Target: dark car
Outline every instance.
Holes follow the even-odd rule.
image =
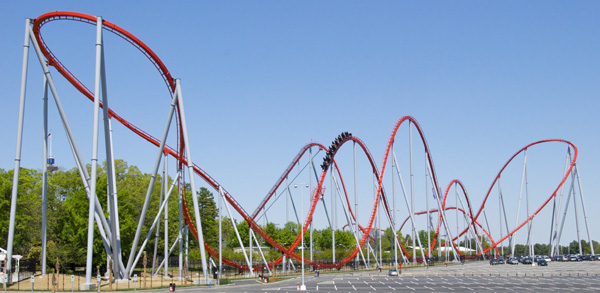
[[[562,255],[558,255],[554,257],[554,261],[565,261],[565,257]]]
[[[508,259],[506,263],[509,264],[514,265],[518,265],[519,262],[517,258],[513,257],[512,257],[508,258]]]
[[[490,265],[497,265],[498,264],[498,260],[496,259],[490,259]]]
[[[498,258],[497,260],[498,264],[505,264],[505,260],[502,258]]]
[[[593,255],[589,254],[585,255],[584,255],[580,258],[582,258],[582,260],[586,261],[590,261],[594,260],[595,257]]]
[[[537,265],[540,266],[546,266],[548,265],[547,261],[543,258],[538,258],[537,261]]]
[[[521,261],[522,264],[532,264],[533,261],[531,257],[527,256],[528,257],[524,257]]]
[[[570,255],[572,256],[569,256],[568,260],[571,261],[582,261],[582,258],[580,256],[574,255]]]

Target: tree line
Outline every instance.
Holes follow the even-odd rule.
[[[47,194],[47,258],[51,264],[57,258],[62,263],[84,265],[86,257],[88,214],[88,199],[77,168],[66,170],[60,169],[49,174]],[[13,254],[40,260],[41,256],[42,193],[42,171],[33,169],[20,168]],[[124,260],[129,254],[140,216],[146,192],[152,175],[144,172],[122,160],[115,160],[115,174],[117,183],[118,201],[122,256]],[[214,195],[205,187],[197,191],[205,241],[214,248],[218,247],[218,223],[219,217]],[[13,170],[6,171],[0,168],[0,242],[0,246],[7,246],[7,241]],[[290,246],[300,232],[300,223],[286,222],[282,228],[273,223],[269,222],[261,226],[268,235],[285,246]],[[316,259],[332,259],[332,228],[314,229],[312,245]],[[232,259],[243,260],[243,254],[235,249],[241,246],[234,231],[231,219],[224,217],[222,221],[222,230],[224,245],[224,256]],[[356,248],[356,241],[351,231],[335,230],[335,249],[336,259],[340,259]],[[154,184],[147,216],[144,221],[142,236],[146,235],[159,208],[162,179],[160,173]],[[371,242],[374,250],[381,249],[385,256],[393,252],[393,232],[388,228],[381,232],[380,238],[373,229]],[[173,241],[177,236],[179,213],[177,192],[173,192],[169,199],[168,211],[169,223],[169,241]],[[96,193],[107,217],[107,177],[105,162],[97,170],[98,175]],[[93,252],[94,265],[102,265],[106,263],[106,255],[99,233],[96,227],[94,239]],[[234,220],[245,248],[249,243],[249,230],[247,222]],[[195,238],[190,234],[190,260],[200,259]],[[400,243],[411,254],[412,238],[408,235],[399,235]],[[269,260],[281,256],[279,251],[272,249],[263,250]],[[425,247],[428,242],[427,231],[419,231],[418,236]],[[145,249],[150,257],[153,253],[154,236]],[[189,184],[184,189],[184,199],[191,204]],[[544,248],[545,244],[536,244],[535,253],[546,254]],[[267,248],[273,247],[258,235],[259,246]],[[164,247],[163,237],[164,231],[160,231],[158,246]],[[307,251],[310,244],[309,234],[306,232],[304,240]],[[570,252],[578,251],[578,244],[575,240],[571,245]],[[515,253],[521,254],[524,245],[516,245]],[[589,244],[583,244],[584,252],[589,250]],[[429,239],[434,240],[434,232],[430,231]],[[599,251],[598,243],[594,241],[595,251]],[[164,229],[164,225],[158,225],[160,230]]]

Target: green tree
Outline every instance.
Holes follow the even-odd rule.
[[[428,243],[432,244],[435,238],[435,231],[430,230],[429,233],[429,238],[426,230],[421,230],[418,232],[419,238],[424,249],[427,251],[428,247]],[[436,243],[434,248],[437,247],[437,243]]]
[[[244,247],[248,247],[249,241],[249,226],[247,222],[245,221],[240,221],[240,223],[236,224],[237,229],[243,244],[244,244]],[[227,239],[228,246],[233,247],[241,247],[235,231],[231,232]]]
[[[313,236],[315,240],[315,244],[317,248],[317,249],[322,250],[331,249],[332,245],[332,232],[331,228],[328,227],[322,230],[316,231]]]
[[[218,245],[218,210],[214,198],[213,194],[206,188],[202,187],[198,193],[199,210],[200,210],[204,239],[210,246],[215,247]],[[247,228],[246,230],[246,236],[248,233]]]

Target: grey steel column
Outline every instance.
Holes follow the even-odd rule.
[[[411,205],[411,219],[414,215],[414,182],[413,163],[413,159],[412,152],[413,154],[412,141],[412,123],[409,119],[409,140],[410,172],[411,200],[410,207]],[[413,237],[412,241],[413,251],[413,264],[417,265],[416,264],[416,257],[415,238],[417,237],[416,228],[414,221],[415,220],[411,220]]]
[[[18,187],[20,168],[24,115],[27,76],[28,58],[29,48],[30,24],[31,20],[26,18],[25,27],[25,36],[23,52],[22,70],[20,94],[19,110],[17,132],[14,169],[13,170],[13,181],[11,197],[11,201],[9,221],[9,230],[7,242],[7,256],[6,261],[7,273],[9,277],[9,281],[12,282],[11,269],[14,235]]]
[[[355,208],[354,212],[356,229],[355,230],[355,238],[357,239],[359,238],[359,234],[360,228],[359,229],[358,207],[357,174],[357,155],[356,141],[353,141],[353,148],[354,170],[354,190]],[[359,254],[357,254],[355,260],[355,264],[354,268],[357,269],[360,263]],[[360,246],[360,242],[359,241],[357,247],[361,253],[362,255],[362,250]]]
[[[562,216],[560,228],[558,232],[557,242],[559,245],[562,235],[562,231],[563,231],[566,218],[571,196],[573,193],[575,176],[570,176],[572,177],[570,190],[569,190],[566,201],[565,202],[564,215]]]
[[[177,237],[174,242],[170,249],[167,250],[167,254],[165,258],[163,260],[159,266],[158,271],[165,264],[168,259],[168,258],[172,252],[175,248],[175,246],[182,240],[178,237]]]
[[[397,217],[396,216],[396,200],[395,181],[393,178],[394,170],[396,170],[397,166],[395,165],[395,161],[392,161],[392,203],[393,201],[392,210],[392,215],[391,236],[394,238],[392,242],[392,247],[394,255],[394,268],[398,270],[398,255],[397,257],[398,250],[397,252],[398,247],[396,245],[396,239],[397,235],[396,228],[397,223],[396,222]],[[392,143],[391,147],[392,153],[396,152],[394,150],[394,143]]]
[[[229,216],[236,235],[246,261],[248,265],[248,267],[250,271],[250,275],[253,276],[253,272],[252,265],[246,253],[244,245],[242,240],[241,239],[238,229],[228,205],[227,202],[224,202],[226,210],[227,210]],[[219,196],[224,197],[223,189],[219,186]]]
[[[86,265],[86,281],[85,285],[91,285],[93,249],[94,220],[96,192],[97,172],[98,150],[99,104],[100,98],[100,80],[101,64],[102,42],[102,18],[97,16],[96,59],[95,86],[93,114],[93,129],[92,146],[91,169],[91,178],[89,199],[88,220],[87,252]]]
[[[441,197],[440,195],[442,190],[435,188],[435,192],[435,196],[437,205],[442,217],[442,222],[444,225],[447,234],[450,234],[450,230],[445,216],[445,212],[442,210],[442,206],[440,201]],[[436,184],[433,180],[433,172],[432,168],[434,168],[428,164],[427,165],[427,171],[430,175],[430,179],[432,180],[432,184],[434,187],[437,185]],[[457,253],[454,253],[455,259],[457,261],[458,261],[457,257]],[[426,155],[429,156],[429,155],[426,151]],[[441,241],[440,243],[440,248],[441,246]]]
[[[382,225],[381,220],[381,209],[382,197],[380,197],[377,206],[377,239],[379,246],[379,262],[381,266],[383,266],[382,257],[382,252],[383,254],[382,248],[382,244],[381,229]],[[376,187],[378,183],[376,179],[376,176],[374,176],[374,188],[378,188]]]
[[[309,178],[310,192],[313,192],[312,177],[310,173],[310,169],[313,168],[313,163],[312,148],[313,147],[309,148],[309,165],[310,163],[308,174],[309,172]],[[312,263],[313,259],[313,219],[311,219],[310,226],[309,240],[310,242],[310,260]],[[319,195],[316,191],[315,193],[315,197],[319,196]],[[319,198],[315,198],[316,201]]]
[[[502,213],[503,211],[504,222],[504,226],[508,234],[510,233],[508,225],[508,220],[507,218],[505,205],[500,182],[500,176],[498,179],[498,186],[500,198]],[[513,237],[512,234],[510,237],[509,235],[509,244],[512,248]],[[502,253],[504,256],[504,246],[502,246]],[[515,255],[511,255],[512,258]]]
[[[124,274],[121,255],[121,243],[119,218],[116,179],[116,174],[114,158],[112,132],[112,128],[109,115],[109,109],[106,76],[104,53],[104,45],[101,48],[101,76],[102,80],[101,84],[102,88],[103,112],[104,128],[105,146],[107,169],[107,191],[108,205],[107,210],[109,211],[111,236],[113,235],[111,244],[112,248],[113,270],[113,274],[118,278],[122,278]]]
[[[180,97],[176,91],[173,97],[162,136],[161,141],[156,158],[151,178],[148,187],[145,198],[136,232],[129,258],[126,270],[126,275],[127,277],[131,276],[132,270],[132,266],[143,227],[144,222],[156,178],[160,164],[165,145],[173,115],[175,110],[175,104],[179,101]],[[190,146],[186,144],[186,146]]]
[[[155,270],[156,266],[158,245],[160,233],[160,226],[159,224],[156,228],[156,229],[153,254],[152,264],[151,275],[153,275],[154,276],[157,271],[158,270]],[[159,199],[159,203],[163,203],[164,186],[161,183],[160,190]],[[162,209],[159,209],[157,216],[159,218],[162,212]]]
[[[584,220],[589,242],[590,243],[591,253],[593,255],[595,255],[594,249],[591,237],[590,236],[587,218],[587,216],[584,199],[583,196],[583,191],[582,191],[580,178],[577,166],[575,163],[574,167],[574,171],[576,175],[578,184],[580,197],[584,216]]]
[[[581,242],[580,233],[579,222],[578,217],[578,213],[576,201],[577,196],[576,194],[576,190],[574,187],[573,192],[573,205],[575,218],[576,228],[577,239],[579,246],[579,253],[582,254],[583,254],[582,246]],[[575,174],[572,170],[572,176],[575,177]]]
[[[521,205],[522,195],[524,181],[525,175],[525,169],[526,159],[526,155],[525,156],[524,167],[522,177],[520,189],[518,205],[517,210],[516,220],[515,227],[518,226],[519,222],[519,218]],[[514,236],[514,240],[511,253],[513,256],[517,240],[517,236],[515,232]],[[525,154],[526,154],[526,150],[525,149]]]
[[[560,211],[562,208],[562,201],[564,193],[565,188],[565,184],[563,184],[560,194],[558,207],[556,209],[554,216],[555,217],[554,222],[555,223],[551,251],[553,256],[556,255],[555,250],[555,249],[558,250],[559,255],[561,253],[559,248],[558,235],[559,223],[560,215]],[[567,172],[570,160],[570,147],[568,147],[567,150],[567,154],[565,162],[564,171],[565,175]]]
[[[336,219],[336,211],[334,207],[335,206],[334,187],[333,189],[334,184],[333,184],[335,168],[334,167],[335,164],[332,162],[330,169],[331,187],[331,203],[332,223],[333,225],[331,226],[332,234],[332,263],[335,263],[335,237]]]
[[[410,219],[412,224],[413,230],[413,235],[416,235],[414,212],[413,208],[409,202],[403,181],[400,173],[397,170],[397,175],[399,179],[405,200],[406,205],[408,209]],[[412,256],[413,260],[413,264],[416,264],[416,252],[415,245],[413,245],[413,254]],[[420,249],[425,266],[427,262],[423,249]],[[396,156],[394,152],[392,152],[392,160],[396,163],[394,164],[398,166],[397,160]],[[413,242],[418,241],[419,246],[422,247],[422,244],[419,237],[415,240],[413,236]],[[413,185],[415,184],[411,184],[411,189]],[[412,175],[411,180],[412,182]]]
[[[202,263],[203,274],[205,281],[208,280],[207,263],[204,242],[200,211],[199,213],[198,199],[195,193],[197,192],[195,181],[195,173],[193,167],[193,161],[191,155],[191,145],[188,136],[187,127],[181,90],[180,80],[176,78],[176,89],[178,97],[178,102],[185,146],[187,163],[188,170],[190,178],[190,182],[196,223]]]
[[[182,196],[181,189],[178,188],[178,205],[179,211],[178,232],[178,236],[181,240],[179,243],[179,254],[178,258],[179,264],[178,268],[179,270],[179,279],[182,280],[183,276],[183,231],[182,233],[184,225],[183,214],[183,200]]]
[[[463,217],[465,221],[466,224],[468,225],[466,229],[475,237],[478,235],[475,231],[475,225],[477,224],[470,220],[470,218],[471,214],[466,212],[467,211],[467,206],[466,208],[463,202],[458,195],[458,191],[457,187],[458,183],[455,183],[455,189],[457,196],[457,201],[456,205],[457,211],[458,213],[458,205],[460,202],[460,206],[465,212],[464,214],[463,212]],[[480,246],[481,252],[485,248],[481,245]],[[479,241],[475,243],[480,245]],[[458,221],[457,224],[458,226]],[[458,233],[457,236],[458,238]]]
[[[247,228],[249,229],[248,234],[249,232],[249,261],[252,266],[253,264],[253,248],[252,233],[252,228],[251,227]],[[253,272],[252,270],[251,274]],[[260,250],[260,247],[259,248]]]
[[[222,200],[223,200],[221,196],[219,196],[218,199],[218,206],[219,226],[219,269],[218,267],[219,273],[219,278],[223,277],[222,276],[222,245],[223,241],[222,236]],[[219,194],[221,189],[219,185]]]
[[[456,209],[455,218],[456,216],[456,227],[457,241],[460,234],[459,226],[459,222],[458,209]],[[455,206],[458,207],[458,202],[459,198],[458,195],[458,191],[457,186],[456,188],[457,183],[455,183]],[[464,206],[463,209],[464,211]]]
[[[271,269],[269,268],[268,263],[264,255],[256,237],[253,231],[254,230],[250,230],[250,237],[254,239],[256,245],[266,267],[269,274],[272,275]]]
[[[431,222],[429,206],[429,180],[428,176],[429,176],[428,172],[425,172],[425,190],[426,204],[427,218],[426,222],[427,228],[427,235],[428,239],[427,240],[428,255],[430,259],[432,258],[432,254],[433,250],[431,247],[431,234],[430,236],[431,228]],[[427,165],[427,156],[425,156],[425,165]]]
[[[166,279],[168,276],[169,261],[168,258],[169,254],[168,237],[168,198],[169,198],[167,194],[165,194],[164,222],[164,261],[163,261],[165,265],[164,276]],[[164,155],[163,174],[162,182],[164,191],[167,192],[168,180],[168,175],[167,171],[168,165],[168,159],[167,155]]]
[[[150,228],[147,233],[145,238],[135,259],[132,267],[136,266],[153,232],[156,227],[160,227],[159,223],[160,221],[161,214],[166,207],[170,196],[176,184],[176,182],[180,175],[180,173],[177,174],[171,185],[171,186],[165,194],[165,198],[164,201],[161,200],[159,208],[157,214],[152,223]],[[161,268],[157,268],[157,273]],[[171,253],[168,250],[167,253]],[[177,241],[173,242],[176,243]]]
[[[185,255],[186,279],[188,274],[191,276],[191,274],[189,274],[189,227],[187,224],[184,226],[185,242]]]
[[[530,215],[529,204],[528,181],[527,170],[527,150],[524,151],[525,158],[524,171],[525,188],[526,196],[526,203],[527,217],[528,219]],[[532,234],[533,233],[532,228],[532,220],[528,222],[528,242],[530,249],[530,255],[533,260],[534,254],[534,245],[532,237],[531,233]],[[532,262],[532,266],[536,264]]]
[[[499,217],[500,235],[500,239],[504,238],[503,237],[502,227],[502,198],[500,186],[499,184]],[[500,244],[502,249],[502,255],[504,255],[504,245]]]
[[[46,268],[47,236],[46,234],[47,230],[47,204],[48,172],[47,164],[48,156],[48,94],[47,96],[48,86],[47,80],[44,76],[43,87],[43,158],[42,171],[43,175],[42,182],[43,185],[42,190],[42,214],[41,249],[42,247],[41,256],[41,267],[42,275],[46,275]]]
[[[340,186],[340,185],[337,180],[334,179],[335,186],[331,188],[335,188],[337,192],[335,193],[337,194],[341,204],[342,205],[342,209],[347,222],[347,224],[350,230],[354,237],[356,247],[360,247],[360,242],[357,234],[355,230],[353,229],[357,229],[352,224],[352,220],[350,215],[346,209],[344,203],[344,201],[342,197],[342,192]],[[363,253],[361,249],[359,249],[359,254],[356,255],[358,256],[362,256],[364,262],[366,263],[365,260]],[[349,206],[348,209],[350,208]]]

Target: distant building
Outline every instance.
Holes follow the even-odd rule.
[[[272,249],[270,247],[252,247],[253,254],[254,253],[260,253],[259,250],[259,248],[264,252],[270,250],[268,249]],[[242,253],[242,249],[241,247],[232,248],[235,253]],[[249,251],[249,247],[244,247],[245,252],[248,253]]]
[[[457,246],[458,250],[463,253],[476,252],[475,250],[460,246]],[[443,252],[449,251],[452,252],[454,251],[454,247],[449,246],[449,247],[442,246],[440,249]],[[413,247],[408,245],[407,250],[412,251]],[[419,251],[422,249],[419,247],[415,247],[415,250]],[[433,249],[437,252],[438,248]]]
[[[4,283],[5,268],[7,255],[7,251],[4,249],[0,248],[0,283]],[[13,275],[13,282],[17,281],[20,265],[20,259],[23,257],[20,255],[12,255],[12,259],[13,259],[12,265],[15,269]]]

